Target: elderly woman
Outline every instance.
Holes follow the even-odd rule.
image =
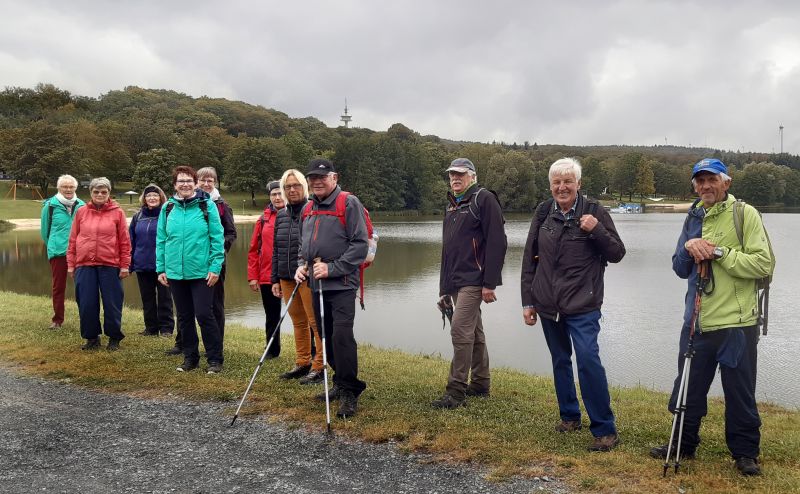
[[[52,301],[54,314],[51,320],[51,329],[60,329],[64,321],[64,303],[67,273],[67,248],[73,219],[77,211],[84,203],[76,194],[78,183],[76,179],[70,175],[61,175],[57,181],[57,193],[43,203],[40,226],[40,232],[47,249],[47,254],[51,269],[52,281]]]
[[[174,323],[172,307],[173,301],[168,288],[160,284],[157,278],[155,256],[157,227],[159,214],[162,206],[166,201],[166,196],[162,189],[154,184],[148,184],[139,199],[142,208],[132,218],[129,228],[132,248],[132,260],[130,270],[136,273],[143,309],[145,328],[140,334],[147,336],[156,336],[160,334],[166,337],[171,337],[174,329]]]
[[[199,361],[198,340],[194,319],[199,323],[208,362],[207,373],[214,374],[221,372],[223,367],[223,354],[219,331],[212,309],[214,284],[218,281],[224,259],[223,230],[218,211],[206,193],[197,189],[198,181],[196,171],[188,166],[178,166],[173,171],[173,183],[176,192],[161,210],[158,222],[156,246],[156,268],[160,284],[170,287],[178,317],[178,325],[181,336],[184,361],[176,370],[182,373],[197,369]]]
[[[270,347],[267,358],[275,358],[279,356],[281,348],[280,341],[280,329],[276,326],[280,319],[281,301],[279,295],[273,295],[271,279],[273,260],[273,251],[274,230],[277,214],[284,209],[285,204],[278,181],[270,181],[267,186],[270,202],[265,208],[263,213],[256,223],[248,252],[248,281],[250,289],[256,292],[260,292],[266,318],[265,322],[266,338],[267,343],[273,335],[277,336]]]
[[[581,182],[581,166],[576,159],[564,158],[553,163],[549,171],[550,189],[553,198],[539,204],[531,224],[523,257],[521,284],[524,323],[533,326],[540,315],[545,338],[551,354],[554,379],[561,420],[557,432],[572,432],[581,429],[581,415],[575,389],[571,356],[574,349],[583,401],[590,420],[590,430],[594,438],[588,449],[592,451],[609,451],[619,443],[605,371],[600,359],[597,340],[603,299],[603,277],[607,262],[618,263],[625,255],[625,248],[610,216],[603,207],[579,194]]]
[[[82,350],[92,350],[100,347],[101,325],[99,315],[101,297],[103,306],[104,319],[102,331],[109,339],[107,347],[109,351],[117,350],[124,335],[121,330],[121,321],[123,298],[122,280],[128,276],[131,257],[131,246],[125,215],[116,202],[110,199],[111,183],[106,177],[92,179],[89,186],[91,200],[86,206],[77,210],[71,229],[67,253],[68,273],[75,279],[75,292],[79,311],[81,336],[86,340]]]

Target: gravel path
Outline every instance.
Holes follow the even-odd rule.
[[[392,445],[378,445],[327,438],[325,434],[298,430],[249,418],[240,418],[232,429],[228,427],[229,418],[221,413],[231,405],[181,400],[146,400],[91,391],[76,386],[19,375],[15,370],[0,368],[0,492],[151,492],[155,493],[260,492],[320,493],[324,492],[451,493],[499,493],[566,492],[562,484],[535,479],[516,479],[498,484],[488,483],[474,467],[421,463],[425,456],[400,454]]]

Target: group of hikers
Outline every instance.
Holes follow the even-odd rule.
[[[196,370],[200,359],[195,321],[199,324],[210,375],[223,370],[225,254],[236,239],[232,210],[219,195],[215,169],[179,166],[172,171],[174,193],[169,199],[157,185],[147,185],[140,198],[141,207],[127,227],[123,211],[110,197],[110,181],[99,177],[89,183],[90,202],[85,204],[76,195],[77,181],[68,175],[58,178],[58,193],[44,203],[41,225],[53,276],[53,328],[59,329],[64,319],[64,290],[67,275],[74,277],[84,351],[99,348],[101,331],[108,337],[107,350],[118,350],[121,339],[122,279],[136,272],[142,299],[146,335],[173,335],[173,301],[178,322],[175,346],[166,353],[184,356],[179,372]],[[707,409],[707,393],[719,366],[725,398],[725,438],[736,467],[743,475],[759,475],[760,420],[755,399],[757,348],[759,329],[758,281],[772,273],[774,260],[759,212],[727,193],[732,180],[725,165],[716,159],[705,159],[693,165],[692,184],[699,197],[690,208],[672,258],[675,274],[687,280],[686,307],[679,343],[678,373],[668,407],[680,420],[679,433],[649,452],[655,458],[693,458],[700,443],[699,428]],[[270,202],[256,223],[248,254],[248,284],[253,291],[260,292],[266,316],[266,358],[278,357],[282,299],[293,322],[296,356],[294,367],[279,377],[307,384],[326,382],[326,391],[314,398],[323,401],[339,400],[338,417],[353,417],[366,383],[359,378],[357,347],[353,332],[357,292],[368,256],[371,222],[359,198],[341,189],[333,162],[325,159],[311,159],[305,174],[293,168],[268,185]],[[619,263],[627,252],[609,213],[599,203],[580,194],[581,166],[575,158],[562,158],[549,169],[550,198],[536,207],[526,242],[521,269],[522,321],[531,327],[540,321],[551,356],[560,420],[554,429],[560,433],[577,433],[583,426],[571,360],[574,351],[582,397],[592,437],[590,451],[612,451],[620,442],[598,344],[606,263]],[[491,394],[491,377],[480,306],[496,301],[507,247],[502,208],[495,193],[478,185],[476,168],[468,158],[456,158],[446,170],[450,187],[444,220],[438,307],[450,318],[453,355],[444,393],[430,405],[440,409],[454,409]],[[328,391],[323,356],[334,373],[332,386]],[[100,299],[105,313],[102,328],[99,319]]]

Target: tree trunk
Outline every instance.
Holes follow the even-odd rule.
[[[253,189],[251,189],[251,202],[253,207],[255,208],[257,207],[255,197],[255,193]]]

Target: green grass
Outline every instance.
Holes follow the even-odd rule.
[[[591,438],[588,428],[568,436],[552,431],[559,418],[551,379],[507,369],[493,369],[492,398],[471,400],[468,407],[450,411],[433,410],[428,403],[442,393],[448,372],[448,363],[439,358],[360,346],[359,371],[369,386],[361,399],[359,415],[353,420],[333,420],[335,434],[375,442],[394,442],[401,450],[430,452],[436,461],[474,463],[488,468],[490,478],[500,480],[510,475],[549,476],[564,480],[573,490],[591,492],[720,492],[800,492],[800,413],[764,403],[760,407],[763,423],[762,457],[764,476],[751,479],[742,478],[734,469],[724,442],[723,409],[719,399],[711,399],[698,460],[684,462],[682,473],[662,478],[662,463],[647,456],[649,447],[667,440],[671,419],[665,409],[666,395],[643,388],[612,388],[612,398],[622,440],[620,447],[611,453],[593,454],[584,450]],[[19,365],[28,372],[89,387],[141,397],[177,394],[193,399],[226,401],[231,416],[263,349],[263,332],[234,325],[226,327],[225,371],[216,377],[197,372],[182,374],[173,371],[180,359],[163,356],[163,351],[172,341],[136,335],[142,326],[141,312],[126,307],[123,318],[126,337],[119,352],[81,352],[75,304],[68,304],[66,328],[58,333],[45,329],[49,323],[50,303],[48,298],[0,292],[3,302],[0,306],[0,359]],[[321,387],[310,388],[279,380],[276,375],[294,365],[293,343],[286,334],[281,358],[266,362],[239,419],[248,420],[257,415],[281,420],[314,433],[324,434],[324,406],[311,398]]]

